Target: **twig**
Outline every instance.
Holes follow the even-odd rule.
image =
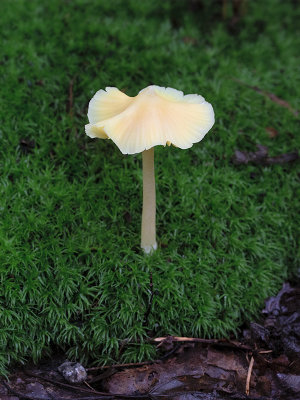
[[[154,344],[158,343],[158,348],[163,344],[163,342],[169,339],[173,342],[192,342],[208,344],[225,347],[229,347],[235,349],[239,349],[247,351],[258,352],[252,348],[252,347],[238,343],[228,341],[225,339],[207,339],[187,337],[176,337],[169,336],[165,337],[160,337],[148,340]],[[159,359],[151,361],[132,363],[116,364],[94,367],[86,368],[87,371],[94,371],[112,368],[118,368],[137,367],[145,365],[155,364],[162,363],[162,360],[166,358],[179,348],[177,347],[173,349],[168,353]],[[259,350],[258,353],[267,353],[272,352],[272,350]]]
[[[160,337],[153,339],[150,340],[150,342],[159,343],[160,347],[160,343],[166,340],[170,339],[174,342],[193,342],[200,343],[217,345],[229,347],[242,349],[245,350],[253,350],[250,346],[239,344],[232,342],[228,341],[225,339],[205,339],[201,338],[185,337],[179,337],[173,336],[175,337],[166,336],[168,337]]]
[[[95,396],[83,397],[77,397],[79,398],[72,397],[72,400],[112,400],[117,397],[125,399],[144,399],[153,400],[157,398],[163,398],[171,400],[177,395],[180,396],[183,392],[173,393],[171,395],[165,394],[161,394],[153,392],[145,395],[131,395],[107,394]],[[28,400],[40,400],[40,398],[32,397],[22,393],[18,392],[11,388],[8,384],[4,383],[4,386],[13,394],[21,398]],[[245,398],[243,395],[238,397],[237,398],[235,393],[234,398],[236,400],[273,400],[267,397],[254,397],[250,396]],[[191,392],[184,392],[185,395],[191,394],[193,396],[199,394],[200,396],[204,392],[197,392],[193,391]],[[58,400],[69,400],[69,397],[67,398],[60,397]],[[229,398],[233,398],[230,396],[229,394]],[[95,394],[97,393],[92,393]]]
[[[250,381],[252,373],[254,362],[254,358],[252,355],[249,366],[248,371],[246,382],[246,388],[245,392],[247,396],[250,394]]]
[[[86,371],[93,371],[105,369],[116,368],[138,367],[141,366],[146,365],[157,364],[161,364],[163,359],[167,358],[169,356],[177,350],[178,350],[179,346],[175,346],[172,350],[164,355],[159,359],[151,361],[140,362],[134,363],[114,364],[110,365],[95,367],[86,368]],[[95,382],[97,380],[92,379],[91,382]],[[102,378],[98,379],[101,380]]]
[[[84,381],[84,385],[85,383],[93,392],[97,391],[91,386],[90,385],[87,381],[86,381]]]
[[[180,346],[177,344],[178,345],[174,346],[175,347],[161,357],[161,359],[165,359],[167,358],[178,350]]]
[[[68,101],[67,110],[71,118],[72,116],[73,118],[73,87],[76,77],[75,75],[71,80],[69,84],[69,92]]]
[[[229,342],[225,339],[203,339],[199,338],[179,337],[175,337],[170,336],[166,337],[161,337],[150,339],[150,342],[155,344],[158,343],[158,347],[160,347],[164,341],[170,338],[174,342],[196,342],[200,343],[217,345],[239,349],[250,351],[255,351],[249,346],[240,344],[232,342]],[[94,367],[86,368],[87,371],[93,371],[112,368],[119,368],[136,367],[146,365],[161,363],[163,359],[167,357],[174,352],[173,348],[171,351],[165,355],[160,359],[149,361],[133,363],[116,364]],[[177,350],[176,346],[175,350]]]
[[[42,376],[25,370],[24,373],[29,376],[36,378],[41,379],[52,384],[60,386],[73,390],[78,391],[95,394],[105,395],[107,393],[101,392],[97,392],[77,386],[75,386],[61,382],[48,378],[46,378]]]
[[[101,392],[99,391],[86,389],[79,386],[75,386],[67,384],[47,378],[46,378],[42,376],[25,370],[24,373],[29,376],[37,378],[43,380],[52,384],[68,388],[75,391],[79,391],[92,394],[101,396],[106,399],[107,397],[111,398],[115,397],[117,398],[132,399],[132,398],[137,399],[149,399],[150,397],[149,393],[145,394],[135,395],[117,394],[113,393]]]
[[[140,366],[147,365],[161,362],[161,360],[155,360],[153,361],[149,361],[134,363],[116,364],[103,366],[96,367],[86,368],[87,371],[91,371],[95,370],[113,368],[122,368]]]
[[[107,369],[99,375],[95,376],[91,378],[89,378],[88,382],[89,384],[93,384],[109,377],[115,374],[116,373],[116,369],[113,368],[109,368]]]
[[[300,112],[291,107],[291,105],[286,101],[278,97],[274,94],[263,90],[259,88],[256,86],[252,86],[243,82],[238,79],[234,78],[232,78],[232,80],[255,91],[260,94],[264,96],[269,98],[270,100],[279,105],[282,107],[286,108],[291,112],[292,112],[294,116],[298,117],[299,113]]]
[[[167,336],[165,337],[160,337],[152,339],[153,342],[157,343],[162,342],[166,340],[170,339],[174,342],[187,342],[185,341],[191,342],[210,343],[218,343],[222,341],[225,341],[225,339],[207,339],[188,337],[183,337],[171,336]]]

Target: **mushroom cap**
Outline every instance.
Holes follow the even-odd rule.
[[[85,126],[86,134],[92,138],[111,139],[119,148],[123,154],[135,154],[159,145],[172,144],[177,147],[184,149],[190,148],[195,143],[201,141],[214,124],[214,113],[212,105],[206,101],[202,96],[195,94],[184,95],[183,92],[172,88],[167,88],[153,85],[142,89],[135,98],[128,96],[115,87],[108,87],[104,90],[99,90],[90,101],[88,111],[89,124]]]

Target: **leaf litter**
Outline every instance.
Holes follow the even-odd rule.
[[[170,336],[150,340],[159,348],[161,358],[155,361],[143,363],[87,368],[88,375],[86,381],[80,384],[67,384],[58,371],[59,364],[65,360],[62,356],[53,358],[38,365],[27,365],[26,370],[18,370],[0,385],[0,399],[21,400],[22,398],[32,400],[60,400],[133,399],[164,399],[185,400],[200,399],[211,400],[234,399],[263,400],[300,400],[300,283],[293,286],[286,282],[276,297],[268,298],[258,321],[251,323],[242,333],[238,340],[218,339],[183,338]]]
[[[269,155],[268,151],[268,147],[258,144],[257,147],[257,151],[253,152],[242,151],[238,149],[235,152],[232,158],[233,163],[237,165],[247,164],[250,163],[258,165],[264,165],[283,164],[291,162],[296,161],[299,157],[298,151],[294,151],[290,153],[286,153],[271,157]]]
[[[270,138],[274,138],[278,136],[278,132],[275,128],[271,127],[266,127],[266,132]]]

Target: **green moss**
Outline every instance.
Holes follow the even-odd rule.
[[[155,349],[144,340],[149,336],[170,334],[212,337],[235,333],[241,323],[256,315],[266,297],[276,292],[286,278],[297,272],[299,257],[297,250],[299,202],[299,177],[296,164],[266,167],[233,165],[230,158],[236,148],[254,150],[257,143],[267,145],[272,156],[299,148],[299,120],[288,110],[233,80],[232,77],[274,93],[299,109],[299,14],[291,2],[270,1],[248,3],[248,10],[233,33],[220,18],[218,6],[203,2],[203,8],[192,9],[188,2],[176,1],[68,1],[53,0],[47,3],[3,0],[0,23],[4,46],[0,50],[0,127],[0,282],[0,373],[13,361],[22,362],[29,358],[37,360],[57,345],[71,357],[90,363],[143,360],[155,356]],[[98,89],[114,85],[133,95],[142,88],[152,83],[203,95],[215,107],[216,125],[202,142],[185,151],[174,148],[156,148],[157,206],[157,231],[160,248],[155,254],[146,258],[139,249],[142,193],[141,156],[124,156],[110,141],[90,140],[84,133],[88,101]],[[145,317],[150,301],[150,273],[155,291],[151,311],[145,324]],[[264,129],[270,125],[278,131],[278,136],[272,140]],[[20,144],[21,139],[34,140],[35,148],[27,148]],[[73,103],[70,111],[70,87],[73,92]]]

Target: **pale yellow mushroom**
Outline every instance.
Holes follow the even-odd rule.
[[[85,127],[86,134],[93,138],[111,139],[118,147],[123,154],[134,154],[142,152],[143,164],[143,201],[141,245],[145,252],[149,253],[157,248],[155,220],[156,210],[154,164],[154,145],[173,145],[182,149],[190,148],[194,143],[201,141],[214,124],[214,114],[213,107],[202,96],[195,94],[184,95],[181,91],[172,88],[168,88],[152,85],[140,91],[136,97],[130,97],[114,87],[107,87],[105,91],[101,90],[96,93],[89,103],[88,114],[89,123]]]

